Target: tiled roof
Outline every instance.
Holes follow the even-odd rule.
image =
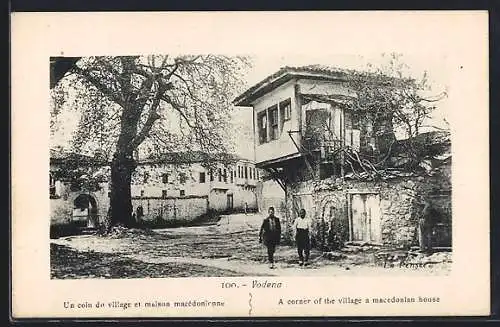
[[[223,162],[244,160],[249,161],[235,154],[222,153],[210,154],[200,151],[187,151],[185,152],[174,152],[164,153],[160,155],[153,155],[149,157],[139,161],[140,164],[155,163],[195,163],[213,161],[218,161]]]
[[[88,155],[80,154],[73,152],[56,150],[54,149],[50,149],[50,161],[53,162],[71,161],[78,162],[82,162],[98,164],[106,164],[108,163],[104,160],[100,160]]]
[[[234,154],[222,153],[210,154],[200,151],[188,151],[184,152],[174,152],[164,153],[160,155],[152,155],[139,161],[139,164],[156,163],[192,163],[212,161],[226,162],[237,161],[251,161],[249,160]],[[99,160],[91,156],[65,151],[50,149],[50,161],[53,163],[57,163],[66,161],[99,164],[107,164],[107,162],[103,160]]]
[[[240,95],[234,100],[234,104],[238,106],[250,106],[252,101],[259,96],[272,89],[286,82],[295,77],[313,77],[317,79],[332,80],[342,80],[347,78],[352,75],[358,74],[362,74],[365,76],[381,76],[376,74],[348,69],[322,65],[308,65],[299,67],[287,66],[281,68],[276,72],[268,76],[250,88]]]

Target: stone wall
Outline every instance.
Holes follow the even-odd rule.
[[[313,230],[315,246],[326,245],[328,237],[335,237],[344,242],[349,240],[349,225],[348,220],[349,214],[348,197],[354,194],[361,194],[370,193],[379,195],[381,216],[380,223],[382,243],[401,246],[415,243],[417,219],[414,203],[416,194],[417,182],[411,179],[405,179],[396,181],[375,183],[371,182],[347,181],[341,183],[328,180],[323,180],[316,185],[312,185],[311,197],[312,201],[297,201],[298,209],[304,208],[313,219],[314,223]],[[291,193],[300,194],[296,188],[304,188],[305,182],[295,186]],[[292,218],[296,218],[297,209],[292,212]]]
[[[249,210],[254,211],[258,211],[257,202],[256,187],[240,187],[233,191],[233,209],[236,211],[243,211],[245,208],[245,202],[247,205]]]
[[[49,203],[50,217],[51,225],[62,225],[71,223],[75,199],[82,194],[88,194],[93,197],[97,205],[97,214],[100,222],[103,222],[109,206],[108,187],[106,183],[101,183],[99,191],[92,192],[78,191],[71,191],[69,183],[61,183],[58,193],[56,198],[51,198]]]
[[[257,207],[259,211],[264,214],[267,214],[269,207],[274,207],[276,216],[281,218],[286,216],[286,200],[284,191],[278,183],[272,180],[266,180],[266,181],[258,183],[256,191],[257,195]]]
[[[216,211],[221,212],[227,210],[227,191],[229,190],[214,188],[216,189],[211,189],[209,195],[209,208]]]
[[[304,208],[313,220],[313,246],[320,247],[331,247],[336,240],[342,243],[349,241],[352,228],[348,220],[352,215],[352,204],[349,199],[354,194],[373,194],[380,206],[380,226],[377,225],[377,230],[380,234],[381,243],[398,247],[407,247],[419,244],[418,233],[418,223],[422,208],[420,201],[423,197],[432,200],[432,207],[435,227],[433,233],[437,246],[451,246],[451,167],[446,165],[429,176],[399,177],[391,180],[374,182],[370,181],[344,180],[344,182],[333,178],[316,181],[299,182],[288,186],[289,199],[287,209],[289,217],[285,231],[285,237],[290,239],[291,233],[289,225],[296,217],[299,209]]]
[[[173,197],[171,198],[132,198],[132,205],[135,213],[136,208],[140,205],[142,206],[144,215],[142,219],[146,221],[154,221],[158,219],[165,220],[185,221],[187,222],[195,219],[207,213],[208,205],[208,196],[189,196],[180,198]]]

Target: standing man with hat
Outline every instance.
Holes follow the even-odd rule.
[[[274,263],[274,255],[277,245],[279,245],[281,236],[281,226],[279,218],[274,215],[274,207],[270,207],[268,211],[269,216],[264,219],[260,229],[259,238],[259,243],[263,243],[267,248],[267,251],[270,268],[273,269],[275,268]]]

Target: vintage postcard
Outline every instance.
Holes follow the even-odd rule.
[[[488,13],[479,11],[399,12],[14,13],[12,24],[12,318],[218,317],[477,316],[490,314],[488,127]]]

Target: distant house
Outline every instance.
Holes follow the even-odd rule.
[[[221,212],[229,212],[249,210],[253,211],[257,210],[256,186],[259,179],[259,173],[252,161],[229,154],[211,155],[201,152],[176,152],[139,160],[138,165],[133,175],[131,187],[134,208],[142,205],[145,219],[169,219],[186,220],[203,214],[210,210]]]
[[[82,227],[95,227],[103,217],[107,211],[109,205],[108,192],[108,163],[104,160],[89,156],[70,152],[50,150],[49,186],[50,210],[51,226],[72,225],[76,225]]]
[[[180,220],[188,222],[210,211],[223,212],[258,211],[256,189],[259,178],[259,172],[252,161],[230,154],[210,155],[200,152],[177,152],[138,160],[138,165],[132,176],[131,191],[134,213],[140,205],[143,210],[143,220]],[[74,224],[83,227],[94,227],[103,220],[109,207],[109,195],[110,169],[107,161],[84,155],[52,150],[50,160],[49,187],[51,218],[51,225],[63,225]]]
[[[437,147],[436,151],[422,154],[421,170],[409,169],[409,158],[404,158],[404,142],[397,141],[392,125],[392,117],[388,114],[377,114],[358,110],[354,104],[358,94],[348,85],[355,71],[319,66],[285,67],[250,88],[234,100],[235,105],[253,107],[253,116],[256,167],[266,171],[266,175],[280,185],[285,196],[285,222],[287,237],[291,236],[290,223],[297,217],[299,209],[304,208],[314,220],[313,242],[316,246],[326,248],[333,242],[363,242],[407,247],[421,243],[418,228],[422,198],[440,198],[434,202],[437,220],[433,222],[433,247],[451,247],[451,177],[448,173],[451,163],[448,133],[438,139],[445,147]],[[380,168],[369,166],[380,158],[384,160],[384,167]],[[424,142],[423,151],[434,141],[421,136]],[[370,74],[364,74],[367,83],[375,83]]]

